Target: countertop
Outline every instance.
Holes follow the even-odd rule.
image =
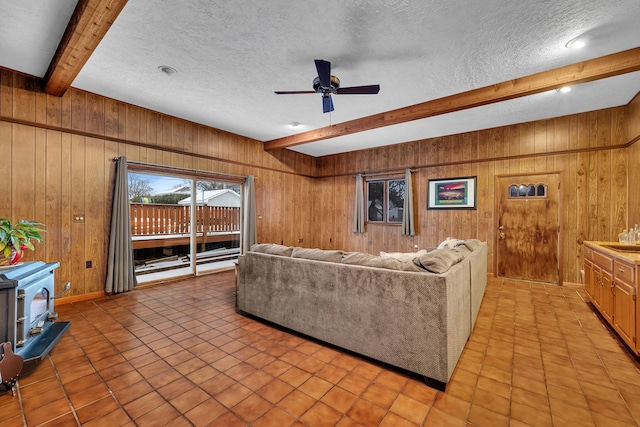
[[[624,245],[617,242],[588,241],[583,243],[595,249],[597,249],[616,259],[622,260],[633,264],[640,265],[640,245]],[[615,245],[615,246],[628,248],[631,251],[618,250],[608,247],[608,245]]]

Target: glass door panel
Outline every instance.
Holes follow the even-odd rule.
[[[196,260],[196,274],[232,267],[239,254],[241,190],[239,185],[221,182],[198,180],[196,184]]]
[[[193,181],[179,177],[135,172],[130,172],[128,177],[132,239],[136,277],[139,283],[149,282],[192,274],[193,270],[190,257],[191,235],[190,204],[184,200],[191,197]]]

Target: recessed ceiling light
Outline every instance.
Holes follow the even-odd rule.
[[[585,42],[579,38],[574,38],[565,44],[566,47],[572,49],[579,49],[585,46]]]
[[[288,127],[293,129],[300,128],[302,126],[300,122],[295,121],[288,125]]]
[[[162,65],[158,67],[158,70],[168,76],[172,76],[173,74],[177,73],[177,70],[169,66],[165,65]]]
[[[565,86],[567,87],[563,87],[559,89],[557,89],[558,92],[563,93],[567,93],[571,91],[571,87]]]

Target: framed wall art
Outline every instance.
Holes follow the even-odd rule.
[[[462,178],[442,179],[438,179],[428,180],[428,199],[427,209],[476,209],[476,183],[477,177],[460,177]]]

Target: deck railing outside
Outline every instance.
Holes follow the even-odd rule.
[[[191,232],[190,225],[190,206],[171,204],[150,204],[130,203],[130,216],[132,236],[163,235],[189,234]],[[240,207],[221,207],[204,205],[196,207],[196,233],[231,232],[240,230]]]

